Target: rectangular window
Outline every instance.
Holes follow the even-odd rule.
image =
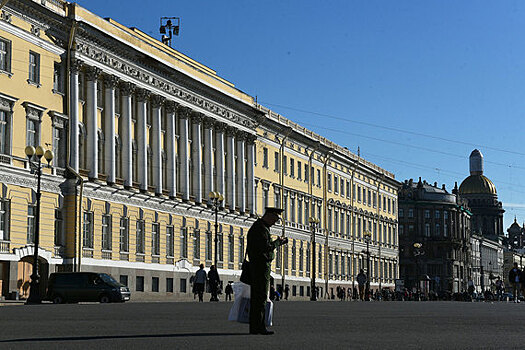
[[[334,193],[339,193],[339,180],[338,176],[335,176],[334,174]]]
[[[308,184],[309,178],[309,168],[308,164],[305,164],[304,167],[304,178],[305,182],[307,182]]]
[[[173,293],[174,289],[174,283],[173,278],[166,278],[166,292],[169,293]]]
[[[425,210],[424,213],[424,217],[427,219],[431,218],[430,217],[430,210]]]
[[[157,277],[152,277],[152,292],[159,292],[159,278]]]
[[[128,275],[120,275],[119,280],[120,283],[125,286],[128,286]]]
[[[388,213],[391,213],[391,200],[389,197],[388,202]]]
[[[53,85],[53,91],[56,92],[62,93],[64,92],[63,85],[63,76],[62,65],[59,63],[55,62],[54,64]]]
[[[297,207],[298,221],[299,224],[303,224],[303,212],[302,205],[303,201],[299,199],[297,203]]]
[[[291,222],[295,223],[296,221],[296,217],[295,202],[295,198],[291,197],[293,198],[290,198],[290,214],[291,212],[290,218]]]
[[[350,181],[346,181],[346,197],[349,198],[350,198]]]
[[[63,228],[63,221],[62,212],[60,208],[56,208],[55,210],[55,214],[54,235],[54,242],[55,246],[61,246],[65,245],[65,240],[63,234],[64,233]]]
[[[371,204],[372,200],[371,202],[371,190],[367,190],[367,195],[368,201],[367,199],[368,206],[371,206],[372,202]]]
[[[279,167],[280,161],[280,159],[279,152],[275,152],[274,155],[274,171],[279,172],[280,166]]]
[[[435,212],[435,219],[440,219],[440,212],[441,211],[437,210]]]
[[[181,258],[187,258],[188,256],[188,238],[187,227],[183,226],[180,230],[180,254]]]
[[[399,212],[398,214],[399,218],[403,218],[404,216],[404,209],[400,208],[399,207]]]
[[[10,112],[0,109],[0,154],[10,154],[10,143],[9,145],[10,137]]]
[[[320,169],[317,169],[317,186],[320,187],[321,187],[321,174]]]
[[[290,160],[290,176],[293,177],[295,176],[295,165],[294,160],[292,157]]]
[[[344,196],[344,181],[345,180],[341,179],[340,184],[340,192],[341,196]]]
[[[27,224],[27,243],[30,244],[34,244],[35,232],[35,219],[36,209],[34,205],[28,205]]]
[[[136,291],[140,292],[144,292],[144,276],[137,276],[136,279]]]
[[[263,208],[265,208],[269,206],[269,193],[268,188],[264,188],[263,186]]]
[[[157,223],[153,223],[152,226],[152,255],[160,255],[160,225]]]
[[[263,150],[263,167],[268,168],[268,148],[264,147]]]
[[[93,232],[93,225],[94,227],[93,218],[93,212],[89,212],[85,211],[84,213],[83,220],[83,247],[86,248],[93,248],[94,241]]]
[[[359,186],[357,186],[357,201],[360,202],[361,202],[361,187]]]
[[[244,259],[245,251],[244,242],[244,238],[242,228],[241,231],[239,238],[239,249],[238,253],[239,259],[239,268],[243,267],[242,266],[242,263]]]
[[[356,200],[356,186],[354,183],[352,186],[352,199],[355,200]]]
[[[413,209],[409,209],[408,212],[408,216],[409,218],[413,218],[414,216],[414,211]]]
[[[55,125],[53,128],[53,154],[54,152],[53,164],[58,167],[63,168],[65,167],[65,157],[66,141],[65,128]]]
[[[102,250],[110,250],[112,249],[111,240],[111,215],[103,215],[102,218]]]
[[[332,209],[328,209],[327,212],[327,225],[328,231],[332,231]]]
[[[332,190],[332,178],[330,173],[328,173],[327,176],[327,190],[330,191]]]
[[[0,71],[9,72],[11,71],[11,42],[5,39],[0,38]]]
[[[446,237],[448,236],[448,225],[445,223],[443,227],[443,236]]]
[[[145,224],[144,220],[137,220],[136,225],[136,252],[140,254],[144,254],[145,252]]]
[[[183,278],[181,278],[180,281],[180,292],[182,293],[186,293],[187,291],[187,279]]]
[[[449,213],[447,212],[449,211],[444,211],[444,219],[447,220],[448,220]]]
[[[430,237],[431,233],[430,224],[426,223],[428,224],[425,224],[425,235],[426,237]]]
[[[193,259],[200,259],[200,229],[196,228],[194,229],[193,246]]]
[[[29,54],[29,76],[28,81],[32,83],[39,84],[40,82],[40,55],[34,52],[30,51]]]
[[[301,175],[302,169],[302,163],[298,161],[297,172],[297,178],[300,180],[302,180],[302,173]]]
[[[404,227],[403,225],[399,225],[399,234],[400,236],[404,235]]]
[[[166,246],[167,244],[166,251],[166,255],[169,257],[174,257],[174,227],[172,226],[167,226],[166,229]]]
[[[121,217],[120,219],[119,232],[119,246],[120,252],[129,252],[129,218],[125,217]]]
[[[30,146],[36,147],[40,144],[39,138],[40,126],[40,122],[37,120],[27,117],[27,122],[26,144],[28,146]]]
[[[229,232],[231,233],[228,236],[228,249],[228,262],[230,263],[234,263],[234,247],[235,249],[234,242],[234,236],[233,232]]]
[[[435,236],[440,236],[441,232],[441,228],[440,224],[436,223],[435,226]]]
[[[212,233],[211,231],[207,231],[205,235],[206,235],[206,243],[205,241],[206,248],[205,246],[206,254],[206,259],[207,261],[211,261],[212,259]]]
[[[3,241],[7,241],[10,239],[9,232],[9,216],[10,218],[9,211],[10,203],[9,201],[0,199],[0,241],[5,240]]]
[[[287,175],[288,173],[287,160],[287,156],[283,156],[283,171],[284,175]]]

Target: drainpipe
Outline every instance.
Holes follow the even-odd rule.
[[[328,261],[329,251],[328,253],[329,248],[328,241],[329,237],[329,233],[327,227],[327,165],[335,149],[331,148],[327,154],[324,160],[323,167],[323,227],[325,234],[325,244],[324,259],[325,291],[325,296],[328,296],[329,278]]]

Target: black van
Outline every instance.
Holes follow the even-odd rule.
[[[130,292],[127,286],[122,285],[109,275],[104,273],[82,272],[63,272],[59,273],[52,273],[49,278],[46,299],[56,304],[68,302],[94,302],[98,301],[102,303],[117,302],[122,302],[130,300]]]

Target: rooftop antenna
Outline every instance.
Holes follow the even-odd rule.
[[[160,27],[159,31],[162,35],[161,37],[161,41],[168,46],[172,47],[172,35],[179,36],[180,25],[181,21],[179,17],[160,17]],[[165,34],[170,34],[168,35]]]

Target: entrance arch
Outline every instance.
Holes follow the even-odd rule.
[[[26,246],[26,247],[14,249],[15,254],[19,257],[18,265],[17,286],[19,292],[20,298],[26,299],[29,295],[31,278],[30,277],[33,271],[34,247],[32,246]],[[51,257],[51,253],[39,248],[38,266],[40,278],[40,293],[41,297],[44,297],[46,292],[49,272],[49,260]]]

